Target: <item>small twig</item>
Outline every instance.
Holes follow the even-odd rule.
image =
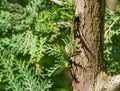
[[[106,36],[111,29],[120,18],[120,17],[117,17],[112,23],[109,27],[105,32],[104,36]]]
[[[58,0],[49,0],[52,2],[61,7],[65,6]]]

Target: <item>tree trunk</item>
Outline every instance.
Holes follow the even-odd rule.
[[[72,58],[71,67],[71,73],[73,78],[72,85],[73,91],[111,91],[113,90],[108,90],[106,84],[108,80],[112,78],[110,77],[108,77],[103,71],[103,46],[104,28],[104,24],[105,6],[105,0],[74,0],[75,10],[74,30],[74,40],[76,49],[75,54],[76,55]]]

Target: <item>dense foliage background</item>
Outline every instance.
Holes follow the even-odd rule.
[[[120,74],[120,0],[118,0],[117,7],[118,8],[114,11],[111,11],[107,9],[106,8],[105,23],[105,30],[104,39],[105,37],[104,44],[104,61],[105,59],[104,63],[106,72],[110,75]]]
[[[0,3],[0,87],[1,91],[57,91],[71,91],[71,79],[69,71],[69,61],[68,63],[69,57],[74,53],[74,48],[72,36],[72,22],[74,18],[73,6],[71,0],[62,0],[64,7],[59,7],[55,5],[47,0],[1,0]],[[120,3],[118,3],[118,8],[115,12],[106,10],[106,14],[105,21],[106,19],[105,28],[105,34],[104,39],[105,37],[104,45],[105,43],[104,52],[104,64],[106,72],[110,75],[119,74],[120,72],[120,55],[119,57],[120,51],[120,14]]]

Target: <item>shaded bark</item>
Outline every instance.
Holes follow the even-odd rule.
[[[112,76],[114,77],[108,76],[105,74],[103,67],[103,45],[104,29],[104,25],[105,7],[105,0],[74,0],[75,10],[75,14],[74,27],[74,40],[75,46],[76,48],[74,57],[71,57],[71,74],[73,79],[72,83],[72,87],[73,91],[120,91],[120,75]]]
[[[103,62],[102,64],[103,58],[103,49],[104,25],[105,4],[105,0],[74,0],[75,8],[75,13],[74,30],[74,40],[76,48],[75,54],[76,54],[73,59],[71,63],[71,72],[73,79],[72,85],[73,91],[92,91],[95,89],[96,81],[98,75],[103,69]]]

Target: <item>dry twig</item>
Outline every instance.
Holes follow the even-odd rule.
[[[109,27],[105,32],[104,36],[106,36],[111,29],[120,18],[120,17],[117,17],[112,23]]]

